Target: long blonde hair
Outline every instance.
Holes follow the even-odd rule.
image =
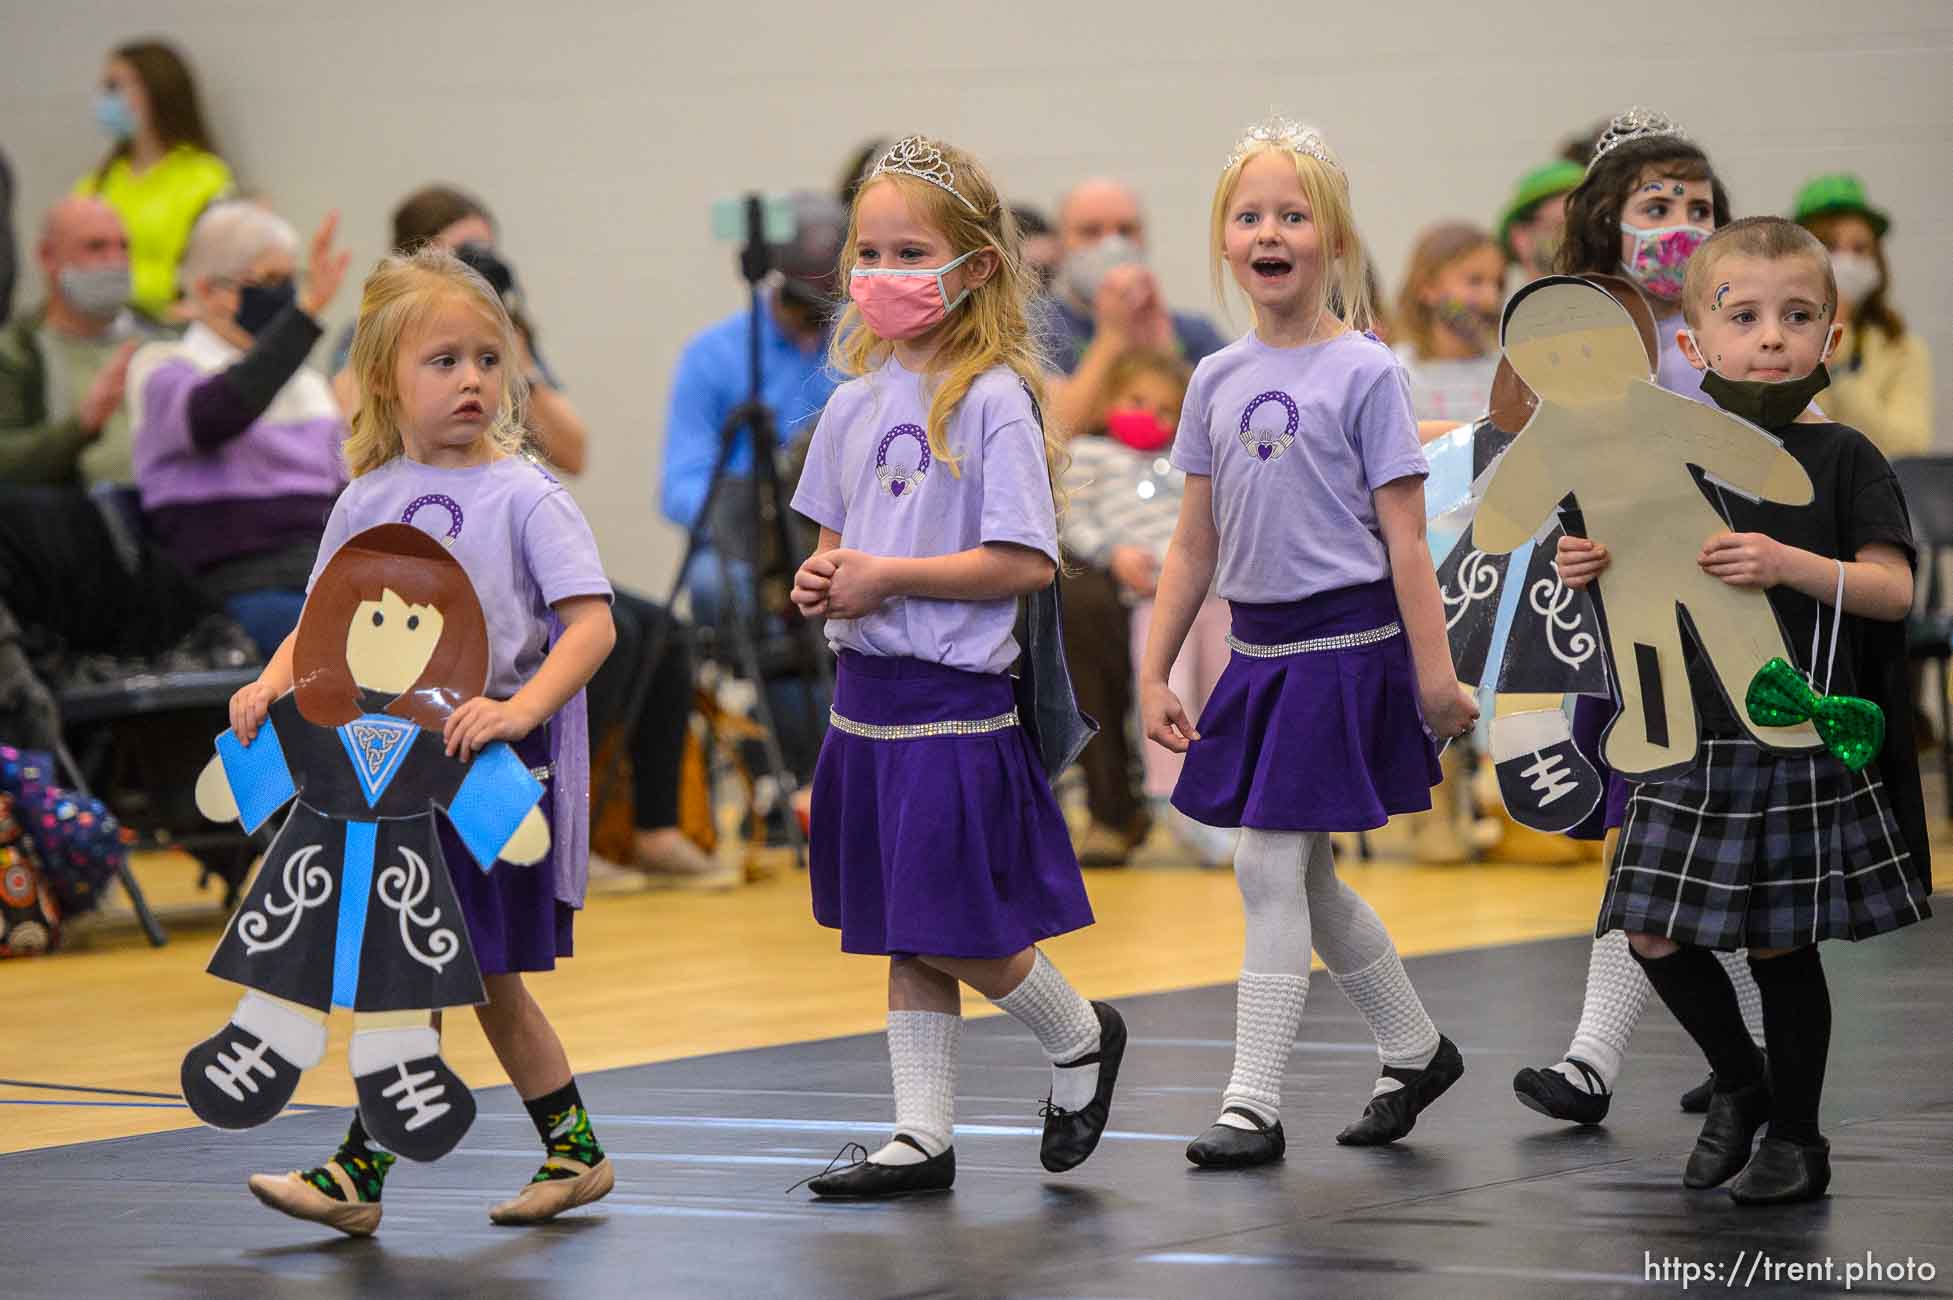
[[[1325,273],[1317,279],[1316,311],[1327,309],[1355,330],[1371,330],[1377,321],[1366,274],[1367,259],[1353,213],[1348,180],[1342,166],[1299,152],[1273,139],[1244,148],[1222,172],[1211,207],[1211,272],[1214,294],[1224,313],[1228,311],[1227,287],[1231,281],[1224,256],[1228,212],[1243,169],[1251,160],[1275,151],[1292,159],[1319,238]]]
[[[1028,305],[1036,280],[1021,261],[1016,221],[984,167],[964,151],[939,141],[928,141],[948,164],[956,189],[969,203],[930,182],[897,173],[872,174],[854,194],[840,266],[841,284],[847,285],[857,262],[858,216],[863,196],[879,185],[897,185],[917,216],[949,244],[952,258],[987,248],[998,257],[998,269],[946,318],[935,367],[937,373],[926,424],[930,455],[960,478],[960,459],[946,441],[948,424],[975,380],[995,366],[1008,366],[1026,386],[1041,412],[1044,406],[1043,365],[1029,324]],[[879,368],[892,353],[892,344],[874,333],[856,305],[849,303],[838,321],[830,348],[830,363],[842,373],[858,377]],[[1060,478],[1069,460],[1059,433],[1047,421],[1044,432],[1048,476],[1055,504],[1063,505]]]
[[[350,418],[343,454],[349,476],[357,479],[404,454],[397,380],[398,355],[404,340],[446,302],[460,300],[480,311],[498,333],[503,361],[502,396],[493,422],[484,435],[505,454],[516,455],[524,451],[527,384],[514,362],[518,354],[514,327],[499,296],[483,277],[448,251],[427,247],[410,254],[384,256],[365,280],[348,366],[358,389],[358,403]]]

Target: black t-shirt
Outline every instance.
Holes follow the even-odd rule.
[[[1751,501],[1709,484],[1704,490],[1734,531],[1763,533],[1780,542],[1828,558],[1853,561],[1863,547],[1880,543],[1895,546],[1916,568],[1917,558],[1905,499],[1888,461],[1861,432],[1838,423],[1794,423],[1772,430],[1808,473],[1815,493],[1811,504],[1798,507]],[[1881,622],[1847,614],[1842,617],[1834,663],[1830,664],[1828,693],[1864,697],[1879,705],[1886,716],[1886,743],[1878,761],[1889,799],[1923,875],[1927,860],[1923,806],[1912,728],[1912,707],[1905,622]],[[1792,661],[1826,690],[1827,661],[1832,659],[1832,607],[1786,585],[1766,593],[1783,630]],[[1709,668],[1689,642],[1687,652],[1691,688],[1706,731],[1741,734]],[[1736,693],[1748,688],[1746,682],[1728,684]],[[1811,663],[1814,631],[1817,639],[1817,661]]]

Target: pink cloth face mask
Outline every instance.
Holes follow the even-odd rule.
[[[1106,431],[1121,443],[1138,452],[1149,453],[1162,449],[1173,441],[1176,431],[1174,427],[1167,425],[1151,410],[1143,408],[1116,408],[1106,412]]]
[[[968,287],[952,302],[948,297],[943,277],[982,250],[973,250],[937,268],[855,268],[850,277],[849,295],[876,336],[891,340],[912,339],[931,330],[970,295]]]

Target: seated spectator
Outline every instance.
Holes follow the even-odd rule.
[[[1501,216],[1497,233],[1501,249],[1524,283],[1553,273],[1554,266],[1564,234],[1566,196],[1584,180],[1584,165],[1561,157],[1529,171],[1519,178]]]
[[[1121,358],[1108,377],[1107,406],[1069,446],[1073,460],[1065,478],[1069,506],[1059,522],[1066,553],[1114,575],[1120,603],[1127,608],[1128,636],[1119,639],[1103,621],[1092,627],[1067,627],[1066,646],[1076,690],[1087,713],[1098,706],[1102,729],[1081,758],[1088,777],[1088,801],[1096,814],[1109,800],[1122,807],[1129,796],[1131,669],[1123,682],[1107,683],[1098,647],[1122,639],[1130,649],[1129,665],[1142,657],[1160,571],[1178,519],[1186,476],[1167,461],[1191,370],[1171,352],[1132,352]],[[1196,617],[1169,681],[1191,715],[1197,717],[1229,657],[1227,605],[1210,594]],[[1232,860],[1234,834],[1192,822],[1167,804],[1184,758],[1155,744],[1140,743],[1151,820],[1165,816],[1186,849],[1207,866]],[[1101,862],[1122,861],[1135,843],[1131,824],[1095,819],[1080,844],[1080,855]]]
[[[1809,180],[1796,197],[1794,219],[1815,234],[1829,251],[1838,291],[1837,322],[1845,326],[1844,338],[1827,364],[1832,383],[1815,400],[1829,417],[1863,431],[1887,458],[1926,455],[1933,445],[1933,389],[1930,357],[1925,341],[1908,326],[1890,302],[1891,283],[1883,242],[1890,226],[1888,215],[1868,203],[1861,180],[1849,174],[1828,174]]]
[[[1020,256],[1025,265],[1036,277],[1039,292],[1046,295],[1051,291],[1062,257],[1062,249],[1055,229],[1040,210],[1025,204],[1011,204],[1011,212],[1018,226]]]
[[[1157,276],[1145,264],[1145,226],[1138,196],[1117,180],[1095,179],[1076,185],[1061,202],[1057,221],[1062,260],[1052,293],[1039,314],[1040,343],[1048,359],[1068,380],[1053,387],[1050,417],[1057,429],[1069,432],[1084,427],[1103,402],[1106,379],[1114,363],[1129,351],[1146,350],[1175,352],[1191,365],[1226,344],[1219,330],[1203,316],[1168,310]]]
[[[219,156],[203,117],[193,77],[181,56],[169,44],[142,40],[119,47],[107,58],[95,104],[96,121],[114,143],[102,163],[76,183],[75,193],[99,196],[117,211],[129,239],[133,306],[156,323],[179,324],[185,315],[179,304],[179,270],[193,226],[212,203],[231,194],[234,184],[231,170]]]
[[[329,509],[346,480],[339,450],[345,427],[325,377],[303,363],[322,332],[318,319],[343,282],[348,255],[332,249],[337,213],[327,217],[314,237],[303,289],[297,287],[297,233],[282,219],[253,203],[229,202],[212,207],[196,224],[182,266],[192,324],[180,342],[151,343],[138,350],[130,364],[127,399],[134,432],[135,476],[146,524],[163,548],[195,577],[203,591],[243,625],[266,656],[294,629]]]
[[[1445,427],[1476,419],[1487,411],[1492,382],[1499,360],[1499,321],[1504,298],[1505,258],[1490,232],[1466,222],[1444,222],[1426,229],[1415,242],[1393,320],[1393,342],[1410,380],[1414,414],[1421,423],[1431,421]]]
[[[100,199],[69,195],[47,212],[35,253],[46,284],[46,301],[25,311],[0,333],[0,482],[16,484],[127,484],[133,481],[131,430],[123,399],[126,374],[137,341],[126,305],[130,290],[128,247],[118,216]]]
[[[587,429],[556,375],[541,355],[537,327],[529,314],[512,268],[497,248],[497,230],[487,207],[475,197],[447,185],[431,184],[408,195],[393,211],[392,249],[403,255],[429,245],[454,253],[491,283],[503,300],[516,327],[521,353],[514,361],[529,382],[528,425],[538,451],[549,463],[575,477],[584,471],[587,452]],[[356,390],[345,370],[353,333],[350,324],[337,339],[330,368],[342,407],[348,406]]]
[[[0,152],[0,323],[6,322],[11,315],[17,269],[13,219],[15,185],[11,168],[4,152]]]

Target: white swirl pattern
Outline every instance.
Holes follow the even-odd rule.
[[[376,893],[382,904],[396,911],[403,945],[413,959],[438,973],[459,951],[459,941],[453,928],[438,927],[442,913],[437,906],[424,914],[415,909],[427,898],[431,888],[431,872],[425,860],[411,850],[401,847],[399,852],[404,862],[383,869],[376,880]],[[428,932],[425,951],[416,941],[415,928]]]
[[[1583,630],[1584,616],[1577,614],[1571,618],[1563,616],[1577,594],[1566,586],[1555,576],[1538,579],[1528,591],[1528,601],[1533,610],[1544,617],[1547,647],[1556,659],[1570,667],[1579,668],[1597,651],[1597,638],[1590,632]],[[1556,633],[1570,633],[1563,649]]]
[[[1460,588],[1454,593],[1450,588],[1441,588],[1441,598],[1447,610],[1446,625],[1448,631],[1455,626],[1472,605],[1491,595],[1499,587],[1500,575],[1498,567],[1489,560],[1483,552],[1474,549],[1468,553],[1456,573]]]
[[[320,843],[302,846],[285,860],[281,878],[286,898],[282,901],[267,893],[262,912],[250,908],[238,917],[237,931],[249,955],[280,949],[291,939],[305,912],[323,905],[333,892],[332,872],[312,860],[324,849]],[[284,927],[275,937],[265,938],[272,925],[272,918],[284,918]]]

